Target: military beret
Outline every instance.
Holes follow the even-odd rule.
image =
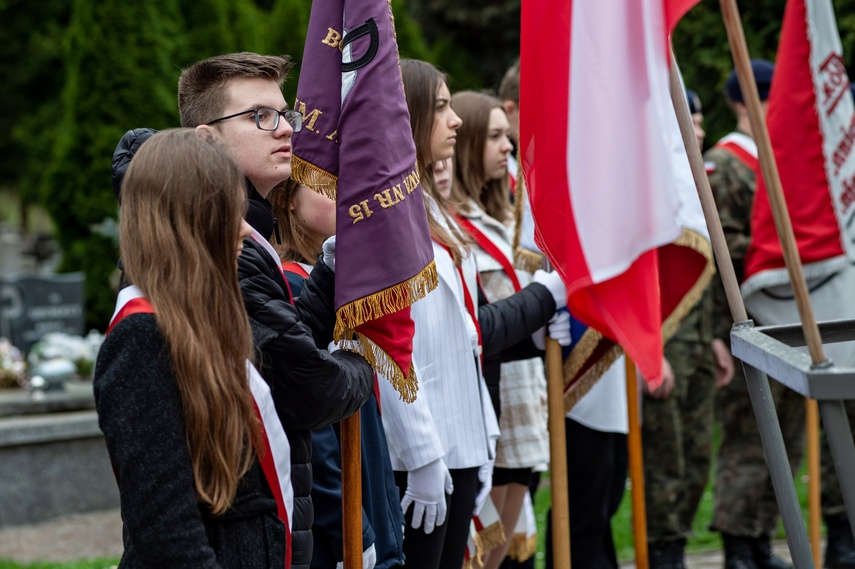
[[[760,100],[765,101],[768,97],[774,70],[774,64],[768,60],[760,59],[753,59],[751,63]],[[736,102],[743,102],[743,99],[735,68],[727,78],[725,85],[725,93],[730,100]]]

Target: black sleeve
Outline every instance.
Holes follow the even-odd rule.
[[[333,341],[333,331],[336,317],[334,301],[335,285],[335,274],[320,258],[299,291],[294,291],[295,305],[302,319],[309,324],[318,347],[325,348]]]
[[[143,566],[152,568],[219,567],[213,550],[209,544],[195,493],[192,463],[186,441],[180,395],[173,375],[167,346],[152,314],[138,314],[127,317],[112,330],[99,353],[94,378],[94,390],[100,428],[104,433],[110,457],[119,478],[122,514],[131,546]]]
[[[482,336],[483,354],[485,359],[500,356],[504,362],[512,359],[501,354],[518,344],[530,341],[530,335],[545,325],[555,313],[556,307],[554,299],[546,287],[538,283],[532,283],[510,297],[489,304],[479,305],[478,315]],[[527,346],[519,346],[515,349],[525,350]]]
[[[327,336],[331,339],[334,320],[331,295],[313,291],[323,291],[329,286],[332,272],[324,267],[315,267],[322,272],[317,279],[310,277],[300,295],[301,311],[290,302],[281,272],[267,263],[263,252],[245,246],[238,263],[240,285],[247,311],[252,321],[254,339],[267,338],[264,344],[256,344],[259,371],[270,386],[280,419],[285,429],[314,429],[340,420],[354,413],[371,396],[373,385],[373,370],[361,356],[343,350],[331,353],[317,344]]]

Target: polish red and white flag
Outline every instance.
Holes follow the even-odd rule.
[[[567,283],[569,312],[577,319],[620,345],[638,366],[643,376],[655,387],[662,377],[663,340],[700,296],[712,273],[711,253],[694,186],[682,183],[689,168],[685,152],[673,152],[681,144],[669,92],[669,33],[697,0],[622,0],[615,2],[594,2],[586,0],[544,0],[522,4],[520,113],[520,159],[535,221],[535,240]]]

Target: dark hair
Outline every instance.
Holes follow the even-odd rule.
[[[460,232],[454,229],[455,224],[449,220],[447,224],[451,229],[445,227],[441,221],[435,218],[430,206],[431,199],[439,204],[443,215],[448,215],[446,200],[439,195],[434,182],[433,169],[434,159],[431,154],[431,137],[436,119],[436,92],[447,81],[446,76],[431,64],[420,60],[402,59],[401,64],[402,77],[416,151],[419,174],[423,191],[428,197],[425,202],[431,236],[450,250],[455,262],[458,266],[465,251],[463,244],[468,241]]]
[[[494,180],[486,178],[484,166],[484,153],[488,132],[490,116],[494,108],[505,112],[501,101],[493,96],[472,91],[464,91],[453,94],[451,101],[453,107],[462,120],[462,125],[459,129],[454,162],[454,182],[452,188],[453,206],[466,214],[469,208],[468,199],[474,199],[483,211],[495,219],[503,223],[510,221],[512,209],[509,198],[508,179]]]
[[[281,88],[292,66],[289,56],[273,56],[261,55],[249,52],[241,52],[217,56],[197,62],[182,71],[178,84],[178,104],[181,123],[182,127],[194,127],[204,124],[218,117],[228,105],[228,92],[225,88],[228,83],[234,79],[263,78],[276,81]]]
[[[518,105],[520,97],[520,62],[518,58],[513,65],[507,70],[499,86],[498,95],[502,101],[508,100],[512,101]]]
[[[268,196],[275,217],[280,225],[280,230],[282,234],[282,243],[273,245],[282,259],[296,262],[313,264],[322,251],[323,241],[309,234],[302,223],[298,219],[291,205],[295,193],[302,184],[292,179],[288,179],[274,187]]]

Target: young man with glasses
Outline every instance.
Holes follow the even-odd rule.
[[[197,62],[182,72],[177,91],[182,126],[198,129],[223,141],[245,172],[249,199],[246,219],[254,229],[252,238],[246,240],[237,266],[243,297],[250,319],[260,372],[269,385],[291,448],[291,478],[294,495],[292,530],[292,569],[308,568],[312,559],[311,444],[310,430],[338,421],[356,412],[371,394],[374,382],[373,371],[361,356],[345,351],[327,352],[335,323],[334,300],[334,244],[325,243],[323,259],[319,259],[297,300],[293,302],[277,256],[268,242],[276,226],[267,197],[272,188],[287,179],[291,172],[291,137],[303,125],[300,113],[288,109],[280,88],[291,66],[287,58],[243,52],[219,56]]]

